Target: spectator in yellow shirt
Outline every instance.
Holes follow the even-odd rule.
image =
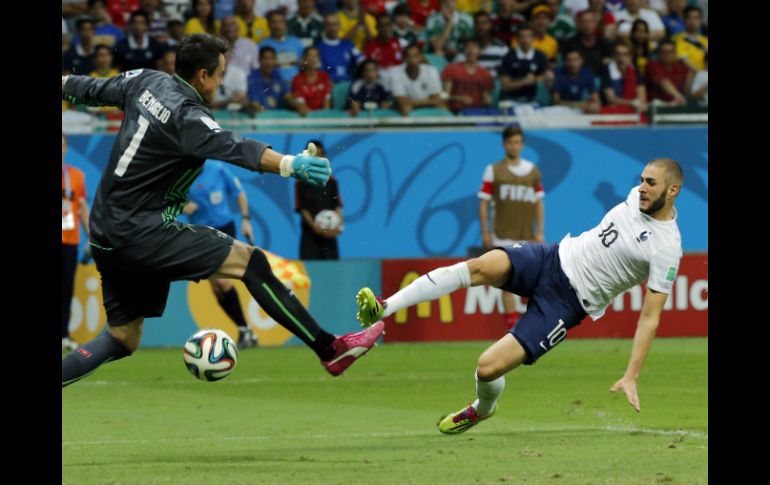
[[[343,0],[342,7],[338,13],[340,24],[340,37],[352,41],[359,51],[363,51],[366,43],[377,35],[376,20],[371,14],[365,12],[361,8],[358,0]]]
[[[214,16],[212,0],[194,0],[193,7],[194,16],[188,21],[185,27],[185,34],[188,35],[199,33],[217,35],[219,32],[219,21],[215,20]]]
[[[474,14],[479,11],[486,11],[487,13],[491,13],[494,11],[493,6],[493,0],[457,0],[457,9],[460,11],[471,14]]]
[[[100,44],[94,47],[94,56],[93,61],[95,69],[89,73],[89,77],[100,78],[110,78],[119,74],[119,70],[113,67],[113,57],[112,48],[104,44]],[[96,112],[106,114],[108,113],[115,114],[122,112],[118,107],[104,106],[92,109]]]
[[[259,43],[270,36],[270,31],[268,22],[265,17],[257,16],[254,12],[254,8],[255,0],[238,0],[235,9],[235,18],[238,25],[239,32],[238,36],[250,39],[256,43]]]
[[[555,17],[552,10],[548,5],[539,5],[533,9],[530,23],[534,35],[534,39],[532,47],[543,52],[551,65],[555,64],[559,46],[558,41],[546,32]],[[511,46],[514,49],[517,45],[516,37],[512,37]]]
[[[673,35],[671,39],[675,42],[676,50],[676,57],[684,62],[689,67],[695,71],[699,71],[704,69],[704,57],[708,49],[708,38],[701,34],[702,22],[702,12],[700,8],[696,6],[687,6],[684,11],[685,32]]]

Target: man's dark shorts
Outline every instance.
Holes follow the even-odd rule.
[[[510,260],[512,267],[510,276],[501,289],[529,299],[526,312],[509,331],[525,349],[528,355],[525,364],[530,365],[565,338],[568,329],[577,325],[587,316],[561,267],[557,244],[539,244],[519,243],[514,245],[498,248],[505,250]]]
[[[159,317],[164,312],[171,281],[208,279],[222,265],[229,254],[234,238],[208,226],[184,224],[176,221],[166,224],[160,222],[149,230],[143,226],[141,236],[127,245],[112,249],[93,245],[92,253],[102,280],[103,301],[110,326],[124,325],[141,317]]]

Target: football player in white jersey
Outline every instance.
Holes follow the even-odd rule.
[[[457,289],[480,285],[489,285],[529,298],[527,311],[513,328],[480,355],[476,369],[476,400],[468,406],[439,420],[438,427],[442,433],[453,434],[461,433],[495,414],[497,400],[504,388],[506,373],[522,364],[530,365],[565,338],[568,329],[577,325],[587,316],[598,320],[615,296],[647,279],[647,290],[639,317],[627,371],[611,388],[612,393],[622,389],[636,411],[640,410],[636,383],[659,324],[661,313],[677,273],[682,253],[674,203],[683,186],[683,173],[680,164],[670,158],[659,158],[648,162],[640,177],[640,184],[632,189],[627,198],[608,212],[599,225],[575,238],[568,235],[558,244],[519,244],[493,249],[480,257],[431,271],[385,300],[375,297],[370,289],[364,288],[357,293],[358,318],[365,327],[402,309],[424,301],[434,300]]]

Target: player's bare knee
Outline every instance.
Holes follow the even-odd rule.
[[[117,340],[131,353],[135,352],[140,346],[143,324],[143,318],[141,318],[124,325],[112,326],[109,330],[110,334]]]
[[[489,382],[498,378],[503,374],[502,369],[503,367],[493,357],[486,353],[484,353],[478,359],[476,372],[478,379],[484,382]]]
[[[253,252],[256,248],[251,245],[237,241],[236,244],[233,244],[233,250],[236,251],[239,256],[247,262]]]
[[[491,285],[497,287],[501,286],[505,281],[509,273],[509,261],[505,251],[499,250],[493,250],[478,258],[474,258],[467,261],[468,268],[471,276],[471,286],[484,285]]]
[[[471,279],[471,285],[475,285],[484,284],[483,280],[484,278],[483,268],[483,264],[480,260],[480,258],[474,258],[466,261],[470,275]]]
[[[224,279],[212,279],[211,282],[212,289],[217,298],[221,298],[225,294],[232,288],[232,284],[230,280]]]
[[[484,364],[478,363],[476,372],[479,380],[483,382],[490,382],[496,379],[502,375],[499,369],[492,364]]]

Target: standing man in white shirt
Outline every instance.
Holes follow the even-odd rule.
[[[438,423],[439,431],[448,434],[461,433],[495,414],[497,400],[505,386],[505,374],[522,364],[530,365],[565,338],[568,330],[590,315],[593,320],[599,319],[615,296],[647,279],[647,290],[638,321],[631,356],[625,374],[610,388],[611,392],[623,390],[631,406],[640,411],[636,383],[659,324],[664,304],[674,282],[682,255],[681,242],[674,203],[682,188],[683,174],[680,164],[670,158],[657,158],[647,163],[640,177],[640,185],[633,188],[626,199],[608,212],[599,225],[575,238],[568,235],[558,244],[519,244],[490,251],[481,257],[431,271],[386,300],[377,299],[368,288],[360,290],[357,297],[359,319],[365,326],[381,320],[400,309],[425,301],[433,300],[458,289],[481,285],[489,285],[530,298],[526,312],[512,329],[482,353],[476,367],[476,400],[459,411],[442,417]]]

